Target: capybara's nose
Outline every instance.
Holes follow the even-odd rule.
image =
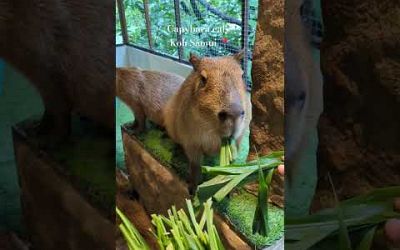
[[[240,105],[236,104],[231,104],[229,108],[227,109],[221,110],[218,114],[218,116],[221,122],[223,122],[229,118],[235,120],[243,116],[245,112],[243,108]]]

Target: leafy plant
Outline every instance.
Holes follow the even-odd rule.
[[[152,214],[152,223],[155,227],[155,231],[153,233],[161,250],[225,250],[216,228],[213,222],[213,212],[211,198],[203,204],[203,212],[199,222],[197,221],[195,212],[192,204],[190,200],[186,200],[188,215],[186,213],[183,209],[177,211],[174,205],[168,212],[168,216]],[[128,246],[129,250],[150,250],[150,248],[133,224],[129,220],[117,207],[116,210],[117,214],[122,222],[119,226]]]
[[[263,171],[267,171],[275,168],[283,163],[281,159],[283,155],[283,151],[278,151],[262,157],[256,160],[240,164],[231,164],[224,166],[216,166],[212,167],[208,166],[203,166],[202,169],[203,173],[213,178],[199,185],[197,194],[200,200],[206,200],[211,197],[218,202],[225,198],[234,188],[243,185],[252,181],[257,180],[257,172],[260,168]]]
[[[272,169],[268,171],[267,178],[264,177],[264,174],[259,164],[258,179],[259,186],[257,200],[257,205],[253,222],[253,233],[259,233],[260,235],[267,236],[268,234],[268,208],[267,201],[269,193],[271,180],[272,180],[272,176],[274,171]]]
[[[118,217],[121,219],[122,223],[118,226],[121,231],[126,241],[129,250],[139,250],[137,249],[146,250],[150,250],[150,248],[145,241],[138,231],[135,227],[123,213],[116,206],[116,210]]]
[[[393,218],[400,218],[400,213],[394,211],[393,204],[394,198],[400,196],[400,185],[395,187],[383,188],[377,189],[367,194],[359,196],[340,202],[337,207],[322,210],[312,215],[298,218],[286,218],[285,225],[285,245],[290,249],[308,249],[318,245],[317,249],[321,249],[320,244],[324,244],[324,242],[333,239],[337,242],[338,237],[344,237],[339,235],[343,233],[343,224],[346,225],[350,237],[361,232],[364,235],[360,242],[352,242],[352,245],[358,245],[357,249],[369,249],[376,227],[388,219]],[[328,247],[323,247],[323,249],[333,249]],[[340,206],[340,212],[338,209]]]
[[[216,41],[219,45],[215,47],[210,46],[202,47],[198,47],[188,46],[184,47],[184,58],[188,60],[189,52],[193,51],[199,54],[210,56],[225,55],[231,53],[231,47],[240,48],[242,40],[241,35],[241,27],[237,24],[228,23],[209,11],[199,1],[179,0],[181,27],[188,27],[192,26],[199,29],[206,28],[211,32],[198,32],[184,33],[182,36],[185,41]],[[176,26],[175,11],[173,1],[167,0],[155,0],[149,2],[150,19],[155,50],[177,57],[177,47],[172,44],[171,41],[176,41],[177,37],[176,33],[167,31],[168,25]],[[143,0],[124,0],[125,12],[128,36],[131,43],[143,47],[148,48],[147,35],[144,14]],[[238,0],[207,0],[205,2],[225,15],[235,19],[241,20],[241,11],[242,1]],[[255,33],[257,14],[258,0],[250,0],[249,13],[250,18],[249,23],[249,43],[253,44]],[[118,13],[116,13],[116,30],[117,42],[121,42],[121,28]],[[219,30],[224,24],[227,28],[223,31],[213,32],[213,30]],[[227,44],[222,42],[223,37],[227,39]]]
[[[233,140],[225,139],[227,140],[223,140],[220,152],[220,166],[225,166],[231,164],[237,156],[237,149],[235,143],[235,141]]]
[[[214,224],[213,223],[213,211],[211,198],[208,201],[204,203],[204,209],[200,220],[198,223],[192,204],[190,200],[186,200],[189,217],[183,209],[177,211],[174,205],[168,212],[168,216],[158,215],[152,214],[152,222],[156,229],[154,234],[161,250],[200,250],[204,249],[217,250],[223,250],[224,248]]]

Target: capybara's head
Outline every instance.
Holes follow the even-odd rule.
[[[230,138],[237,139],[242,133],[245,126],[245,112],[249,112],[246,107],[248,100],[246,96],[246,88],[243,79],[244,72],[241,68],[240,62],[243,56],[243,51],[232,56],[218,57],[208,57],[200,58],[193,54],[190,57],[190,61],[193,66],[193,80],[192,82],[194,91],[193,98],[194,108],[197,109],[196,115],[207,125],[206,128],[212,128],[213,131],[205,131],[205,133],[216,133],[222,138]]]

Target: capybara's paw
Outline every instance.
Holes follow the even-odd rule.
[[[136,119],[134,122],[131,122],[125,125],[125,127],[129,130],[130,130],[136,134],[140,134],[140,133],[144,132],[145,128],[143,124],[142,126],[142,123],[137,121]]]

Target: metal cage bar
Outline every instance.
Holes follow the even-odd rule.
[[[120,22],[122,35],[123,40],[123,44],[129,44],[129,37],[127,31],[126,19],[125,14],[125,9],[124,5],[123,0],[117,0],[117,5]]]
[[[176,28],[180,29],[181,27],[180,10],[179,0],[174,0],[175,16]],[[183,45],[182,41],[183,41],[181,32],[177,32],[178,50],[178,57],[181,62],[183,59]]]
[[[146,26],[146,28],[148,39],[148,43],[150,50],[153,50],[153,45],[152,32],[150,19],[149,6],[149,0],[143,0],[144,10]]]
[[[244,51],[243,62],[243,71],[245,72],[244,76],[245,82],[247,87],[250,88],[250,81],[247,76],[248,66],[248,60],[249,36],[249,0],[242,0],[242,24],[241,22],[242,30],[242,42],[241,46]]]
[[[248,62],[251,58],[249,48],[249,0],[242,0],[241,9],[241,20],[240,21],[230,17],[212,7],[206,0],[190,0],[192,1],[196,1],[205,6],[206,9],[224,20],[231,23],[238,24],[241,26],[241,47],[244,51],[243,61],[242,65],[245,72],[244,79],[248,89],[251,89],[251,79],[249,79],[247,75],[248,67]],[[188,61],[183,58],[182,36],[181,32],[177,32],[178,52],[178,58],[173,57],[170,55],[156,51],[153,47],[152,40],[151,24],[150,22],[148,0],[143,0],[147,33],[148,37],[149,48],[145,48],[129,43],[126,22],[125,12],[123,0],[117,0],[123,38],[124,44],[128,45],[156,55],[165,57],[188,65]],[[175,26],[180,29],[182,27],[181,23],[180,4],[179,0],[174,0]]]

